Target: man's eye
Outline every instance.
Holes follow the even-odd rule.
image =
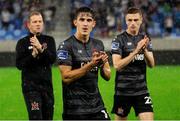
[[[134,19],[135,22],[139,20],[138,19]]]
[[[91,19],[86,20],[89,22],[90,22],[93,20]]]
[[[83,21],[85,20],[82,18],[78,20]]]

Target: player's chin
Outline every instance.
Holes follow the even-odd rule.
[[[82,32],[82,35],[86,36],[90,34],[89,32]]]
[[[88,30],[82,30],[81,32],[85,34],[87,34],[91,32]]]
[[[35,31],[36,34],[40,34],[42,32],[40,31]]]
[[[40,28],[38,28],[35,30],[37,33],[41,33],[43,30]]]
[[[131,27],[131,31],[135,31],[136,29],[136,27]]]

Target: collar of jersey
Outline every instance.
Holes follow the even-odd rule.
[[[137,35],[133,35],[129,34],[126,30],[125,33],[130,37],[136,37],[140,34],[139,31]]]
[[[30,37],[34,36],[34,34],[30,32],[29,33]],[[37,35],[35,36],[40,36],[41,34],[41,33]]]
[[[77,39],[73,34],[73,38],[78,42],[83,44],[88,44],[90,41],[90,37],[89,40],[85,43],[83,43],[81,40]]]

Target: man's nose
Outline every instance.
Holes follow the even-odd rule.
[[[136,21],[132,20],[132,24],[136,23],[134,22]]]
[[[88,23],[87,21],[86,21],[84,21],[84,25],[86,25],[87,27]]]

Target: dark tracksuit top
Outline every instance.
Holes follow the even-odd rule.
[[[19,40],[16,47],[16,67],[22,71],[22,86],[23,92],[36,91],[44,90],[52,92],[53,91],[52,86],[52,76],[51,67],[54,62],[55,62],[56,58],[56,50],[55,41],[53,37],[41,34],[37,36],[37,38],[42,45],[44,49],[43,53],[39,54],[35,59],[32,55],[32,49],[30,43],[30,37],[34,36],[34,35],[30,33],[29,35]]]

